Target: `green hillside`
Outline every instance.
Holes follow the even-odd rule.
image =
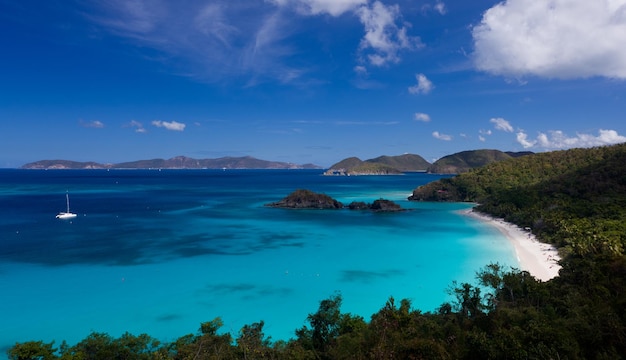
[[[414,190],[411,200],[445,201],[467,201],[480,203],[477,209],[530,229],[542,239],[577,254],[596,253],[622,254],[626,245],[626,144],[613,146],[542,153],[496,162],[455,177],[428,184]]]
[[[428,172],[442,174],[458,174],[466,172],[471,169],[483,166],[493,162],[505,160],[512,158],[512,156],[504,152],[497,150],[489,150],[484,149],[480,150],[464,151],[446,156],[436,161],[428,168]]]
[[[330,169],[338,170],[343,169],[349,170],[363,163],[363,161],[357,157],[350,157],[345,159],[344,159],[337,163],[331,166]]]
[[[344,159],[337,163],[332,165],[325,174],[328,175],[389,175],[400,174],[404,172],[414,172],[425,171],[431,165],[419,155],[409,154],[404,154],[397,156],[381,156],[376,158],[363,161],[356,157],[352,157]]]
[[[382,164],[387,165],[396,169],[402,172],[425,171],[431,165],[425,159],[418,155],[412,154],[404,154],[397,156],[382,156],[372,159],[366,160],[366,162],[371,163]]]
[[[348,173],[354,175],[364,174],[381,175],[399,175],[403,172],[396,168],[386,164],[378,163],[364,162],[351,168]]]

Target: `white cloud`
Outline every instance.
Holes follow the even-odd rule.
[[[303,43],[292,38],[296,34],[303,33],[304,25],[300,25],[302,16],[328,16],[333,17],[322,21],[343,21],[340,16],[356,17],[363,26],[364,35],[359,43],[354,43],[357,55],[356,61],[361,66],[381,66],[400,62],[400,51],[410,51],[423,46],[419,38],[408,35],[410,24],[404,21],[398,5],[385,5],[381,1],[359,0],[316,0],[206,1],[198,0],[186,1],[180,4],[162,0],[114,0],[106,1],[95,0],[86,2],[84,17],[109,32],[125,39],[143,49],[149,49],[147,57],[165,63],[175,74],[209,82],[220,81],[226,78],[247,81],[250,86],[269,80],[300,84],[320,79],[307,79],[306,75],[319,67],[314,58],[306,59],[293,56],[306,53],[316,45],[307,43],[307,51],[301,48]]]
[[[480,131],[479,129],[479,134],[484,135],[492,135],[492,131],[491,130],[487,130],[481,129]]]
[[[478,137],[481,142],[485,142],[486,140],[486,138],[480,135],[478,136],[480,137]]]
[[[513,128],[508,121],[503,118],[493,118],[489,120],[491,121],[490,122],[494,124],[495,129],[507,132],[513,132],[514,130]]]
[[[87,15],[88,18],[106,27],[111,31],[118,35],[127,36],[140,39],[146,39],[145,36],[154,31],[162,15],[163,5],[159,0],[148,3],[144,0],[112,0],[98,3],[102,12],[94,15]]]
[[[572,137],[568,136],[560,130],[550,131],[546,134],[540,132],[535,140],[528,140],[528,135],[522,131],[517,132],[517,141],[525,148],[536,146],[547,149],[563,149],[583,147],[589,147],[609,145],[626,142],[626,136],[619,135],[615,130],[608,130],[600,129],[597,136],[579,133]]]
[[[452,136],[445,134],[437,132],[439,131],[434,131],[432,134],[433,137],[440,140],[448,141],[452,140]]]
[[[87,122],[81,120],[80,122],[81,126],[91,128],[104,128],[104,124],[100,121],[99,120],[95,120]]]
[[[430,122],[431,120],[430,116],[428,114],[424,113],[415,113],[414,115],[414,119],[417,121],[426,122]]]
[[[485,12],[480,24],[473,28],[475,66],[480,70],[499,75],[518,77],[526,75],[534,75],[542,77],[567,79],[599,76],[626,79],[626,0],[556,0],[548,1],[526,0],[508,0],[499,3]]]
[[[528,140],[528,136],[525,132],[521,131],[520,131],[516,134],[516,138],[517,142],[521,144],[524,148],[528,148],[533,147],[536,143],[536,141],[530,141]]]
[[[402,49],[410,50],[422,47],[423,45],[418,37],[412,37],[407,35],[407,26],[396,26],[396,21],[401,17],[400,10],[398,5],[385,5],[379,1],[375,1],[371,6],[367,5],[359,7],[356,12],[361,22],[364,26],[365,34],[360,44],[360,51],[372,50],[367,56],[370,63],[375,66],[383,66],[389,63],[397,63],[400,59],[398,54]]]
[[[427,94],[431,92],[434,87],[432,83],[425,75],[420,73],[416,75],[417,84],[408,88],[409,93],[414,94]]]
[[[358,65],[353,68],[354,72],[362,76],[367,76],[368,74],[367,68],[363,66],[359,65]]]
[[[439,13],[441,15],[445,15],[447,12],[447,8],[444,2],[443,2],[439,0],[434,3],[435,4],[429,3],[423,4],[421,8],[422,13],[426,14],[432,11]]]
[[[154,126],[158,127],[162,127],[168,130],[175,131],[182,131],[186,128],[186,124],[177,122],[175,121],[167,122],[165,121],[155,120],[150,123]]]
[[[210,4],[198,11],[198,13],[193,20],[194,27],[203,35],[210,39],[214,39],[218,41],[227,48],[231,46],[231,43],[238,34],[239,30],[237,27],[229,23],[229,19],[225,13],[225,8],[217,4]]]
[[[444,15],[447,13],[447,9],[445,4],[441,1],[437,1],[434,7],[435,10],[442,15]]]
[[[132,120],[126,125],[123,126],[126,127],[130,127],[135,129],[135,132],[140,133],[145,133],[146,131],[146,130],[143,126],[143,124],[138,121],[134,120]]]
[[[298,12],[303,14],[310,15],[328,14],[332,16],[339,16],[348,11],[355,10],[358,6],[367,4],[369,0],[269,0],[270,3],[273,3],[279,6],[294,6]]]

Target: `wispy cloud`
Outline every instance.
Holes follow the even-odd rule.
[[[497,4],[484,13],[481,22],[472,29],[475,51],[473,55],[476,68],[490,73],[512,77],[522,77],[526,75],[566,79],[599,76],[626,79],[626,8],[626,2],[622,0],[580,0],[558,1],[509,0]]]
[[[175,121],[167,122],[165,121],[155,120],[151,122],[151,124],[156,127],[161,127],[171,131],[184,131],[186,124],[177,122]]]
[[[433,83],[423,74],[419,73],[421,74],[416,74],[416,76],[417,84],[412,86],[408,88],[409,93],[414,94],[427,94],[431,92],[434,87]]]
[[[143,125],[143,124],[138,121],[134,120],[132,120],[127,124],[124,126],[127,127],[134,128],[136,133],[145,133],[146,131],[146,130]]]
[[[479,136],[478,137],[481,142],[485,142],[486,140],[486,136],[488,136],[492,135],[492,131],[490,130],[486,130],[482,129],[477,132],[479,132]]]
[[[440,140],[446,141],[450,141],[452,140],[452,136],[450,135],[444,134],[437,131],[434,131],[432,134],[433,137]]]
[[[353,10],[362,5],[366,5],[369,0],[266,0],[279,6],[289,6],[294,8],[298,13],[306,15],[313,15],[328,14],[332,16],[339,16],[349,11]]]
[[[417,121],[425,122],[429,122],[431,121],[431,117],[428,114],[424,113],[415,113],[414,115],[414,119]]]
[[[204,81],[219,81],[227,79],[253,85],[269,80],[277,80],[283,83],[297,83],[314,81],[312,71],[319,66],[314,58],[306,58],[301,43],[292,40],[299,31],[298,18],[331,15],[330,21],[345,21],[345,14],[358,19],[363,26],[364,34],[360,42],[354,44],[356,64],[366,71],[365,65],[381,66],[398,62],[401,51],[418,49],[422,45],[418,37],[408,35],[409,24],[403,20],[398,5],[386,5],[379,1],[359,0],[290,0],[234,1],[218,0],[207,3],[199,0],[191,0],[176,4],[163,0],[113,0],[109,1],[87,0],[84,13],[86,18],[112,34],[129,40],[140,47],[157,51],[148,56],[154,59],[166,63],[174,73]]]
[[[597,136],[589,134],[579,133],[574,136],[569,136],[560,130],[550,131],[546,133],[539,132],[535,140],[529,140],[528,136],[525,132],[520,130],[516,135],[517,142],[521,144],[525,148],[538,147],[551,150],[558,149],[564,149],[580,147],[589,147],[609,145],[626,142],[626,136],[619,135],[616,130],[608,130],[600,129]]]
[[[360,126],[384,126],[397,125],[401,122],[395,121],[372,121],[374,122],[368,121],[338,121],[334,124],[345,126],[345,125]]]
[[[434,11],[440,14],[441,15],[445,15],[447,12],[447,8],[444,2],[442,1],[437,1],[433,4],[429,3],[422,5],[421,9],[423,13]]]
[[[371,6],[361,6],[357,11],[358,16],[365,29],[365,33],[360,45],[360,50],[365,53],[369,63],[375,66],[382,66],[392,63],[396,63],[400,61],[399,52],[404,49],[409,50],[420,48],[424,46],[419,37],[409,36],[405,25],[399,26],[395,23],[400,17],[400,9],[398,5],[385,5],[379,1],[375,1]]]
[[[100,121],[99,120],[87,121],[80,120],[79,122],[81,126],[89,128],[104,128],[104,124]]]
[[[86,14],[87,18],[103,26],[117,35],[151,41],[150,33],[151,35],[165,14],[165,4],[158,0],[148,2],[144,0],[111,0],[109,1],[95,1],[94,3],[98,12]]]
[[[510,123],[506,120],[503,118],[494,118],[490,119],[490,122],[494,124],[495,129],[500,130],[506,132],[513,132],[514,130]]]

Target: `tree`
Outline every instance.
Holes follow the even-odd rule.
[[[316,313],[308,315],[307,319],[311,328],[304,327],[296,331],[298,342],[302,345],[304,349],[312,350],[315,354],[316,358],[326,359],[330,358],[328,352],[338,335],[342,319],[340,309],[342,299],[341,295],[337,294],[328,299],[322,300]]]
[[[52,360],[58,358],[54,353],[58,350],[53,347],[54,342],[46,343],[39,341],[30,341],[23,343],[16,343],[13,347],[9,349],[7,353],[10,360]]]
[[[260,358],[266,358],[270,343],[269,339],[265,339],[263,331],[264,322],[262,321],[249,325],[244,325],[239,332],[239,336],[236,340],[239,350],[239,351],[243,353],[243,358],[247,359],[251,358],[255,359]]]

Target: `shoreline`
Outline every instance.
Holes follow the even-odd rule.
[[[488,224],[499,230],[510,242],[514,248],[520,269],[526,271],[539,280],[546,281],[558,276],[559,271],[561,268],[558,262],[560,259],[557,249],[552,245],[540,242],[536,238],[533,234],[520,228],[516,225],[480,212],[470,209],[460,211],[461,214],[475,219]]]

